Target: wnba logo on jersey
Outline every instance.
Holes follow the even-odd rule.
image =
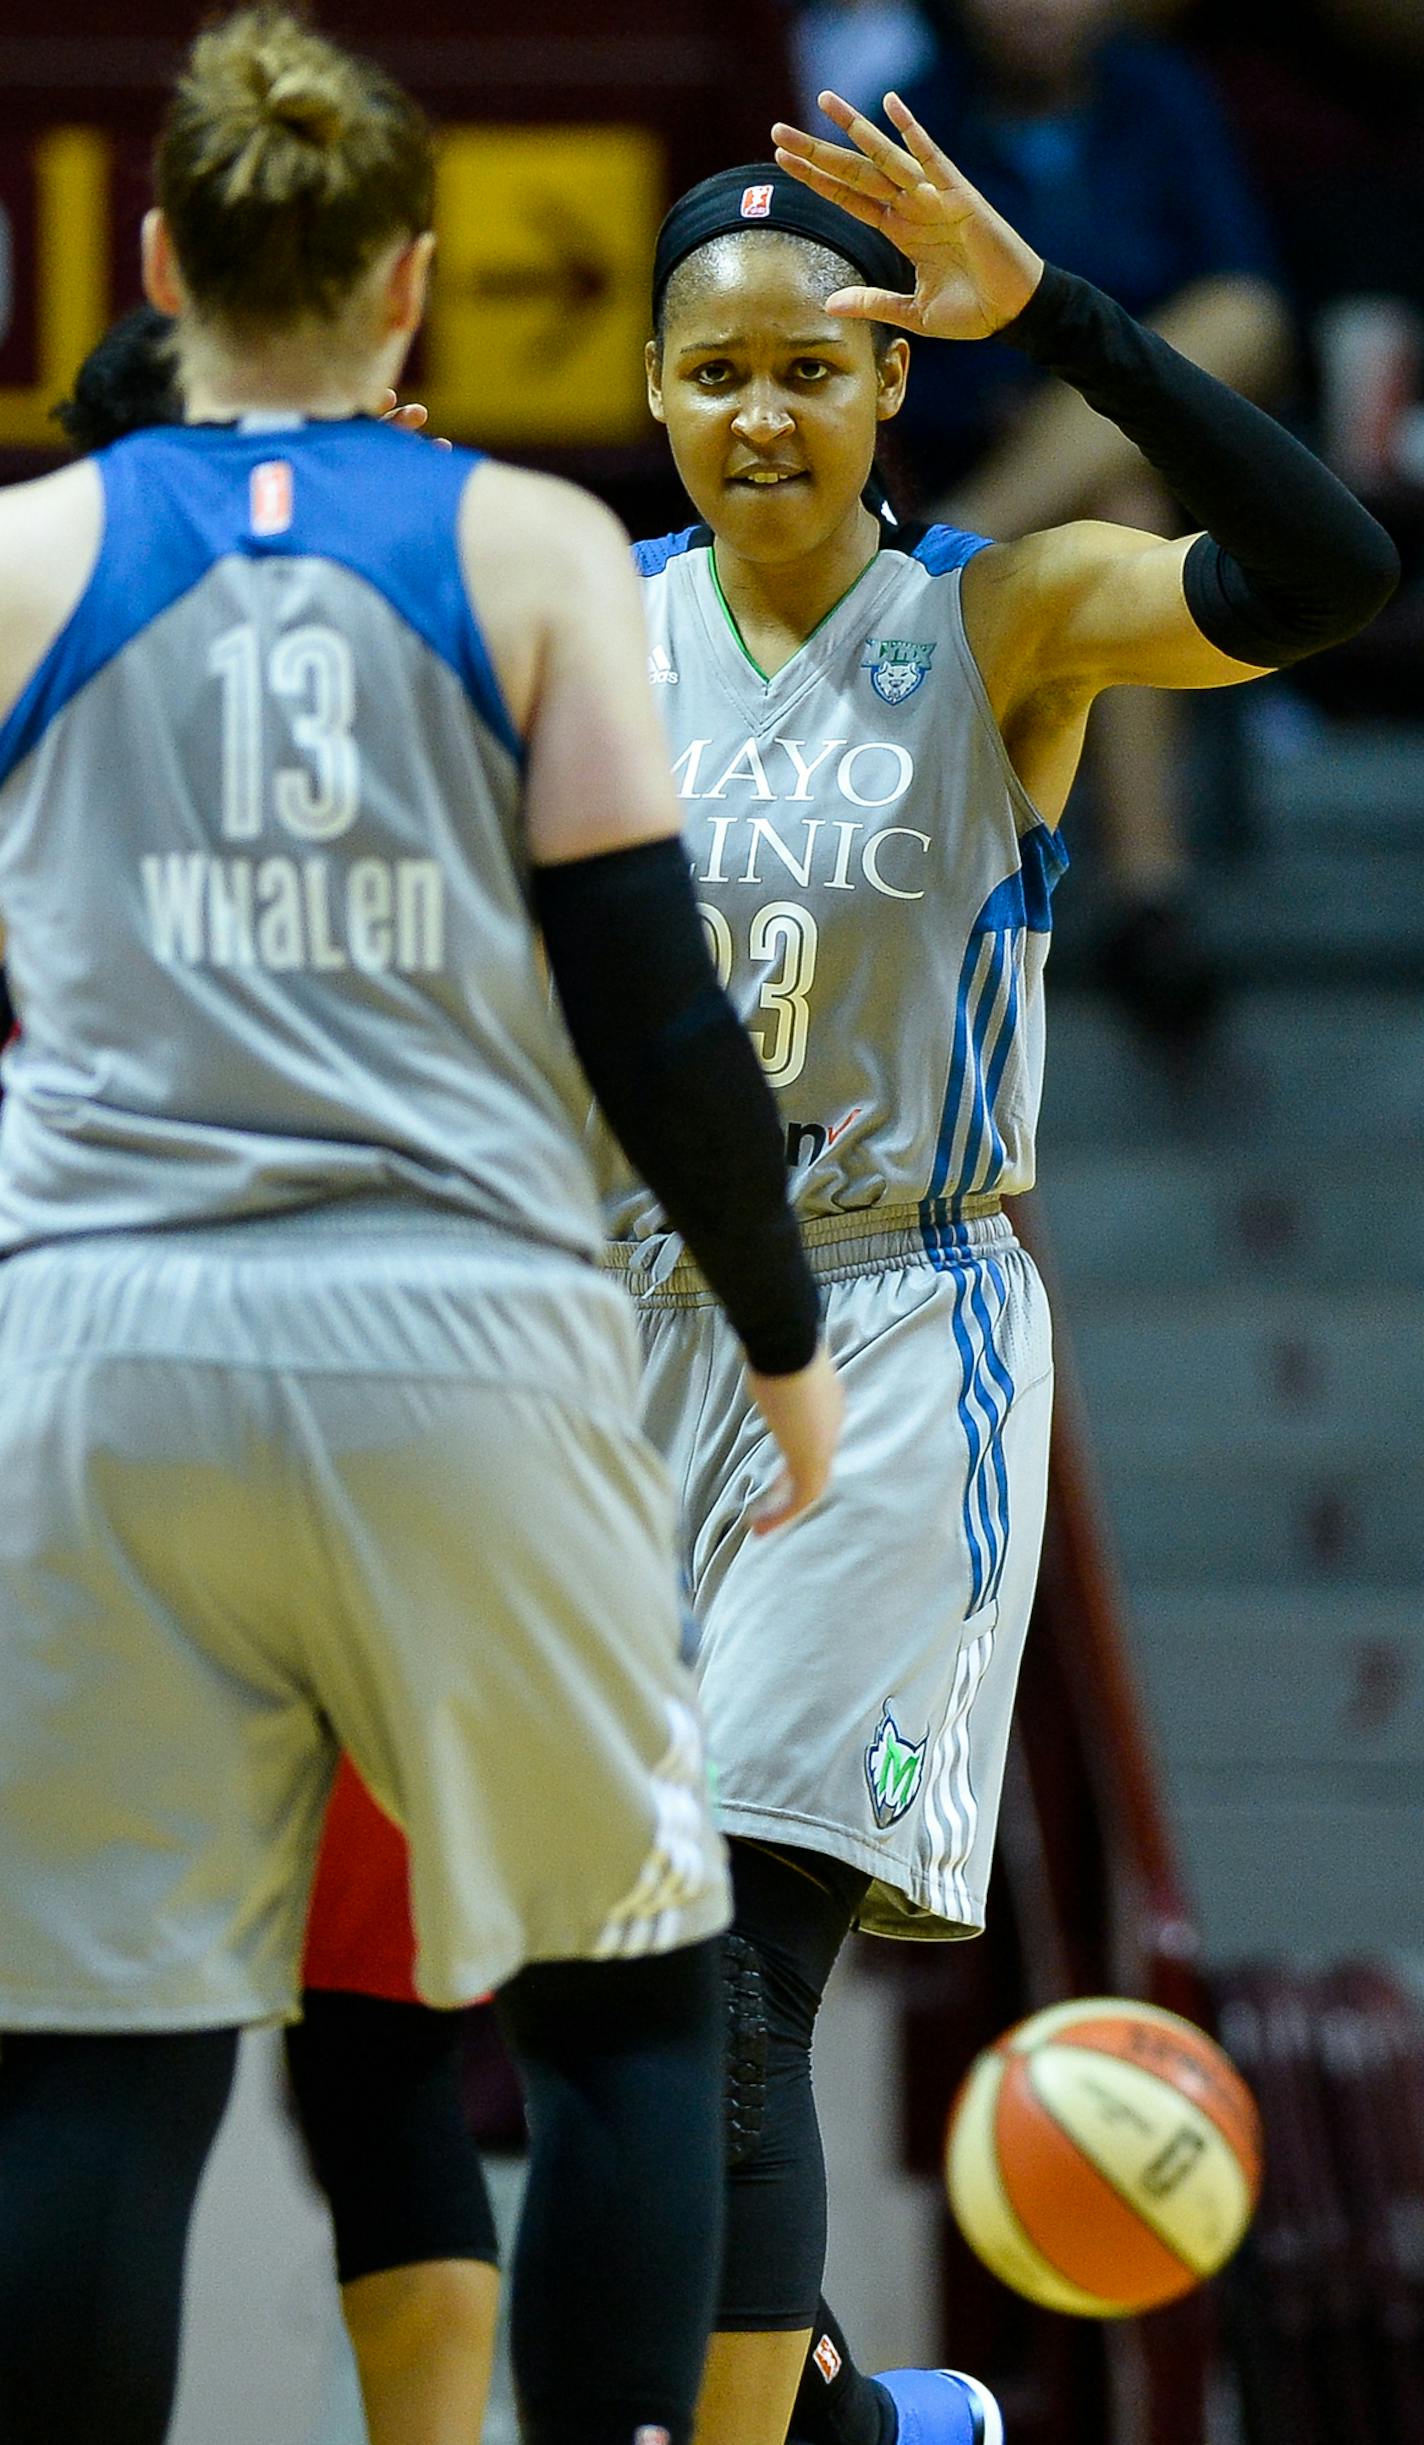
[[[293,472],[289,461],[278,460],[261,463],[252,470],[249,483],[249,530],[257,537],[269,537],[290,531],[293,512]]]
[[[769,218],[774,190],[770,182],[750,185],[743,191],[740,207],[740,217],[745,220]]]

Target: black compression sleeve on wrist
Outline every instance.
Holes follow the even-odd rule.
[[[682,841],[668,838],[534,871],[533,898],[569,1031],[596,1097],[629,1161],[652,1188],[724,1305],[754,1367],[767,1374],[791,1373],[810,1362],[819,1330],[818,1298],[787,1198],[784,1147],[776,1108],[750,1042],[711,969]]]
[[[1050,265],[1023,313],[996,334],[1066,381],[1136,444],[1190,514],[1209,530],[1188,553],[1184,578],[1187,605],[1201,632],[1225,653],[1261,668],[1287,664],[1352,635],[1378,613],[1398,585],[1401,564],[1391,539],[1329,470],[1272,418],[1190,362],[1093,285]]]

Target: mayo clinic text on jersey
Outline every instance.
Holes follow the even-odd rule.
[[[824,738],[808,757],[807,742],[777,735],[764,750],[750,734],[714,780],[702,774],[702,766],[711,738],[693,738],[671,766],[681,799],[702,801],[726,798],[730,784],[739,783],[761,802],[809,803],[812,779],[838,757],[833,767],[825,772],[822,789],[830,785],[844,801],[860,809],[882,809],[898,802],[911,788],[915,775],[914,759],[898,741]],[[785,763],[780,765],[771,750],[781,750]],[[788,779],[794,785],[785,789],[775,784]]]
[[[710,812],[711,802],[741,799],[784,807],[813,804],[811,783],[818,775],[818,794],[834,790],[842,802],[872,817],[894,807],[914,785],[914,760],[899,742],[872,740],[851,744],[843,737],[810,742],[779,736],[764,744],[749,735],[720,770],[705,760],[711,739],[693,738],[671,767],[681,800],[700,803],[707,840],[694,857],[693,876],[698,886],[743,885],[758,887],[771,880],[852,892],[862,883],[884,898],[906,901],[922,900],[931,836],[919,828],[819,814],[767,816]]]

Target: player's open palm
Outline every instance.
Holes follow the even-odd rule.
[[[894,93],[886,95],[885,110],[903,140],[897,143],[834,92],[822,92],[819,106],[851,141],[845,146],[779,122],[772,130],[778,163],[814,191],[885,235],[909,260],[917,275],[913,296],[869,287],[844,288],[827,301],[831,311],[853,318],[883,321],[916,335],[957,340],[983,339],[1013,319],[1027,303],[1042,275],[1043,261],[964,177]]]

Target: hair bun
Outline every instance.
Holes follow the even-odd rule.
[[[169,222],[186,284],[205,312],[239,323],[334,319],[380,244],[427,229],[433,202],[433,156],[428,125],[418,106],[381,70],[314,33],[304,16],[261,0],[213,23],[197,36],[178,80],[155,160],[157,199]]]
[[[340,144],[352,122],[346,98],[333,80],[311,72],[304,63],[280,69],[269,86],[262,105],[263,117],[321,146]]]

